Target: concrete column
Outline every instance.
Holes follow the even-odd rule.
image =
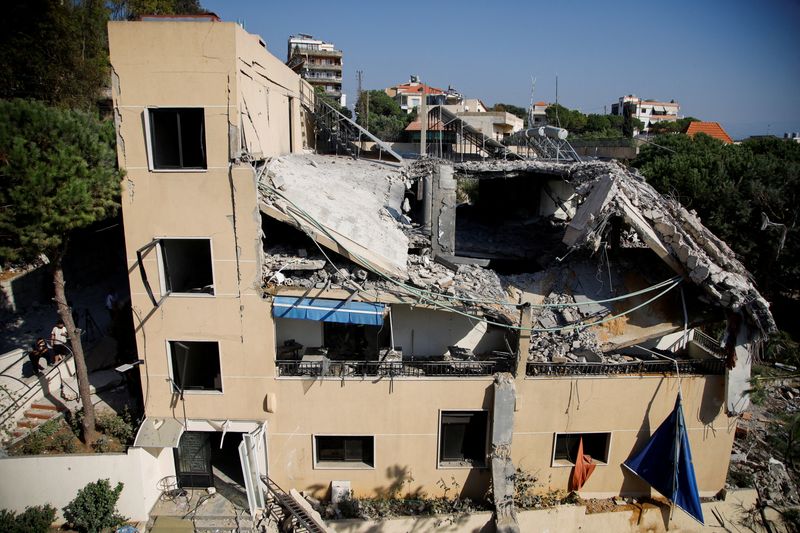
[[[432,175],[426,174],[421,180],[420,186],[422,187],[422,200],[423,204],[422,223],[423,229],[427,235],[431,235],[432,222],[433,180]]]
[[[455,251],[456,195],[456,181],[453,176],[453,169],[451,165],[440,164],[435,166],[432,178],[431,210],[432,242],[432,250],[434,257],[438,255],[453,255]]]
[[[520,318],[519,323],[520,327],[525,329],[519,331],[518,350],[518,355],[516,373],[516,380],[524,380],[526,376],[526,365],[529,352],[531,335],[530,329],[532,324],[532,309],[529,303],[525,303],[520,309]]]
[[[420,156],[425,157],[427,152],[426,146],[427,140],[428,119],[427,102],[427,97],[424,93],[422,97],[422,102],[420,106],[418,115],[421,123],[420,152]]]

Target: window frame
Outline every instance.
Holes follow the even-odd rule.
[[[438,413],[438,421],[436,445],[436,469],[488,469],[490,465],[489,454],[489,447],[491,436],[491,419],[489,409],[440,409]],[[484,450],[484,460],[482,464],[464,464],[454,461],[443,461],[441,455],[442,448],[443,428],[442,421],[444,413],[473,413],[476,412],[486,412],[486,420]]]
[[[165,339],[168,368],[170,382],[169,384],[172,394],[211,395],[223,395],[225,390],[224,381],[222,347],[219,340],[203,339],[179,339],[172,338]],[[172,362],[173,356],[171,342],[198,342],[213,343],[217,345],[217,354],[219,362],[220,376],[220,390],[180,389],[176,387],[177,383]]]
[[[208,153],[207,130],[205,118],[205,107],[201,106],[145,106],[143,114],[143,120],[145,132],[145,137],[148,171],[156,173],[204,173],[208,171]],[[150,114],[152,110],[163,110],[165,109],[199,109],[203,110],[203,128],[205,167],[160,168],[155,168],[152,123],[150,119]]]
[[[375,470],[377,462],[376,457],[376,440],[374,435],[360,433],[356,434],[328,433],[315,433],[311,435],[312,439],[312,468],[315,470]],[[347,461],[319,461],[317,441],[317,437],[331,437],[346,438],[351,437],[368,438],[372,439],[372,466],[365,462]]]
[[[213,239],[209,236],[163,236],[155,238],[156,244],[156,254],[159,276],[159,287],[162,298],[169,296],[195,298],[213,298],[217,296],[217,289],[215,268]],[[211,272],[211,278],[213,290],[213,294],[199,292],[195,293],[185,292],[177,292],[167,289],[167,270],[164,263],[165,255],[162,248],[163,242],[170,240],[207,240],[209,244],[209,253]]]
[[[606,442],[605,457],[603,461],[598,460],[596,457],[592,457],[593,463],[598,466],[608,466],[612,446],[613,432],[611,431],[576,431],[572,432],[555,432],[553,435],[551,458],[551,467],[557,468],[561,468],[565,467],[570,468],[574,467],[575,463],[567,460],[555,459],[558,437],[564,435],[582,435],[599,434],[608,435]]]

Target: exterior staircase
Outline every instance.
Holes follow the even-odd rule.
[[[40,426],[50,420],[62,416],[67,409],[61,406],[57,406],[43,398],[33,402],[30,407],[23,412],[23,417],[16,421],[16,426],[12,431],[12,435],[15,440],[23,437],[28,434],[31,430]]]
[[[325,525],[319,514],[308,505],[302,505],[294,495],[284,492],[274,481],[263,475],[261,480],[266,489],[267,500],[266,498],[267,514],[276,520],[281,531],[317,533],[329,533],[330,531]]]

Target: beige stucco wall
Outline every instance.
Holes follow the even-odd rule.
[[[275,329],[268,301],[259,294],[260,217],[253,171],[247,164],[229,162],[229,127],[244,127],[252,151],[254,136],[263,155],[279,155],[289,151],[288,123],[289,97],[298,101],[309,87],[236,24],[203,22],[114,22],[109,25],[111,61],[116,81],[113,95],[119,134],[118,155],[127,175],[122,184],[122,204],[131,291],[138,346],[147,415],[197,419],[266,421],[270,475],[284,488],[308,489],[324,495],[332,479],[349,479],[358,494],[371,494],[413,477],[408,487],[439,495],[438,481],[462,487],[467,495],[482,496],[488,486],[489,469],[437,468],[439,417],[440,410],[492,409],[492,378],[380,378],[348,379],[275,378]],[[617,377],[525,380],[517,379],[518,410],[512,457],[553,488],[565,487],[569,468],[550,468],[554,431],[613,431],[610,465],[599,467],[587,485],[587,492],[604,493],[643,489],[628,479],[619,466],[649,429],[653,429],[673,406],[677,381],[673,378]],[[158,237],[210,237],[216,295],[168,296],[157,309],[148,298],[138,268],[136,250]],[[204,107],[208,169],[203,172],[149,172],[142,115],[147,106]],[[701,491],[713,492],[722,487],[733,435],[732,425],[721,412],[722,378],[684,378],[686,410]],[[172,396],[167,345],[168,340],[207,340],[219,342],[223,392],[186,392],[183,403]],[[410,350],[410,329],[427,327],[426,334],[415,335],[414,352],[438,351],[452,339],[476,346],[496,339],[479,324],[471,324],[442,313],[409,309],[395,313],[396,343]],[[375,468],[363,470],[317,470],[312,465],[312,436],[316,434],[375,435]],[[142,262],[155,292],[159,291],[158,255],[152,250]],[[303,128],[295,128],[291,148],[302,148]],[[293,124],[301,125],[299,105],[292,106]],[[320,324],[309,323],[310,339]]]
[[[324,497],[332,480],[350,480],[355,493],[363,495],[384,491],[408,476],[414,479],[402,489],[423,490],[430,494],[441,494],[436,482],[441,479],[453,486],[453,478],[470,496],[482,496],[488,487],[489,469],[437,468],[439,410],[492,410],[493,384],[491,378],[397,378],[393,380],[371,377],[363,379],[325,380],[286,378],[277,380],[278,412],[268,420],[270,475],[280,484],[314,491]],[[676,377],[622,377],[517,379],[517,406],[511,455],[515,464],[537,475],[541,490],[567,489],[572,468],[551,466],[555,432],[612,432],[608,464],[598,466],[581,493],[590,498],[622,493],[647,494],[650,490],[620,465],[639,448],[673,408],[679,384]],[[709,496],[723,488],[735,426],[722,412],[723,377],[687,377],[682,380],[685,415],[700,491]],[[375,469],[314,470],[312,438],[314,434],[375,435]]]

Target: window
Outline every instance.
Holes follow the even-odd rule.
[[[607,463],[610,444],[611,433],[566,433],[555,435],[553,458],[552,466],[571,466],[575,464],[577,456],[580,440],[583,439],[583,454],[591,457],[594,462],[599,463]]]
[[[214,294],[214,288],[211,253],[211,241],[207,239],[160,239],[160,246],[165,294],[178,293]]]
[[[147,114],[149,133],[149,145],[150,167],[155,170],[198,169],[206,169],[206,149],[204,125],[204,110],[200,108],[160,108],[147,110]]]
[[[314,436],[315,458],[315,467],[322,468],[374,468],[374,437],[370,436]]]
[[[488,412],[484,411],[442,411],[440,425],[439,465],[447,467],[482,467],[486,465],[487,446]]]
[[[168,341],[173,385],[176,392],[185,391],[211,391],[222,392],[222,382],[221,377],[219,343],[207,341]]]

